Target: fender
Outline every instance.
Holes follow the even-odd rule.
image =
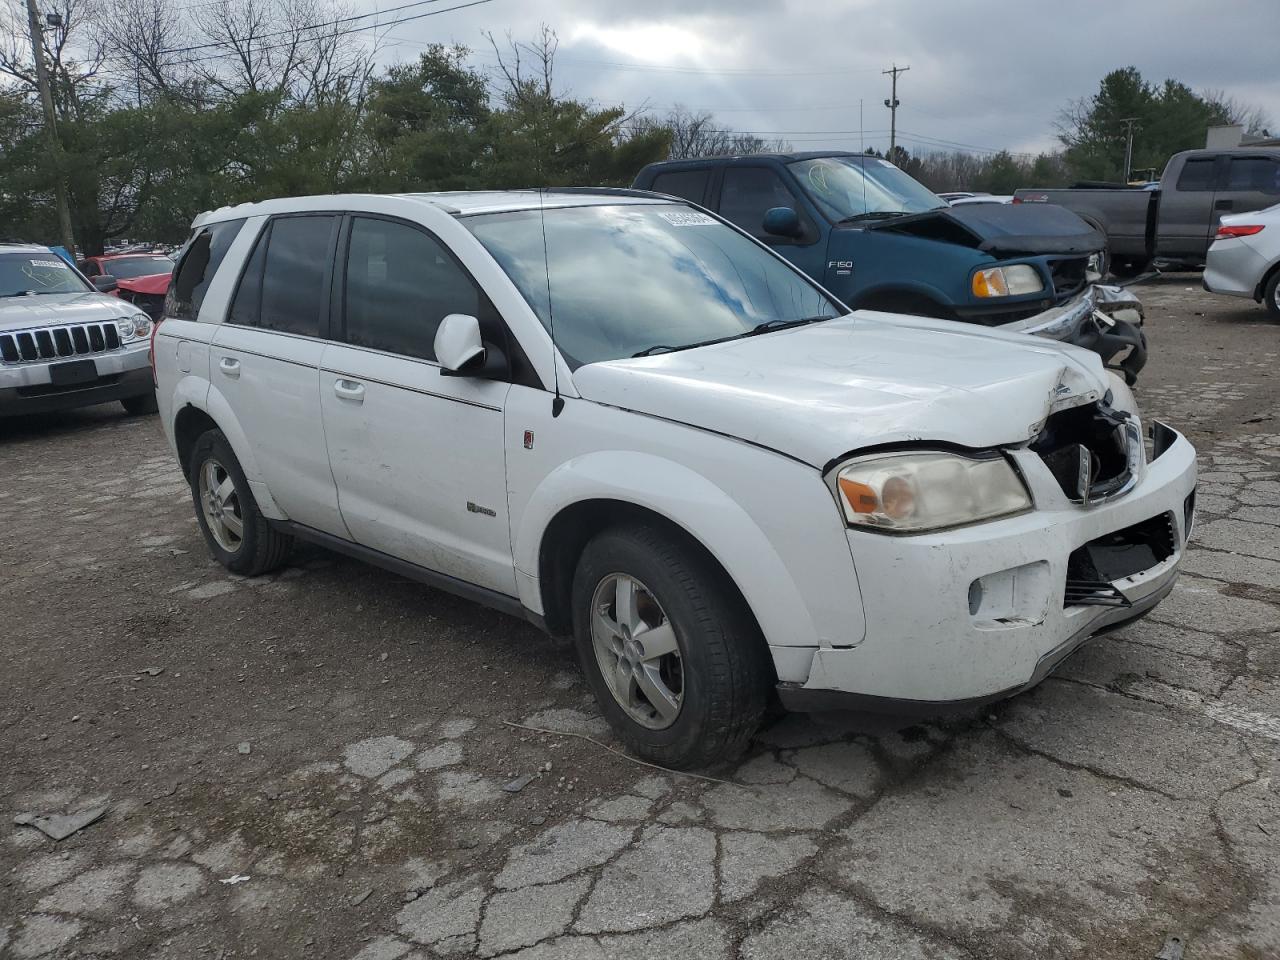
[[[752,518],[721,488],[689,468],[660,456],[630,451],[598,451],[567,461],[547,475],[538,485],[521,514],[513,545],[516,569],[520,571],[525,605],[540,613],[543,609],[537,571],[543,536],[554,517],[565,508],[584,500],[612,499],[644,507],[677,524],[704,546],[728,573],[746,599],[769,645],[818,647],[822,640],[799,590],[783,560]],[[848,624],[849,630],[861,636],[862,624]]]
[[[933,302],[942,310],[950,312],[954,310],[955,305],[952,297],[930,284],[913,280],[900,280],[889,283],[880,283],[867,287],[859,293],[853,305],[854,309],[864,309],[861,304],[873,301],[880,297],[891,296],[906,296],[920,298]]]
[[[216,423],[227,439],[248,481],[255,500],[263,515],[274,520],[290,520],[288,516],[278,505],[272,497],[254,457],[251,444],[225,397],[214,384],[209,383],[206,404],[191,404],[207,413]]]
[[[163,409],[161,418],[163,429],[171,450],[177,456],[178,452],[175,426],[177,414],[186,407],[190,406],[207,413],[207,396],[210,385],[204,377],[185,373],[178,381],[169,400],[168,409]],[[179,463],[180,469],[185,473],[188,464]]]

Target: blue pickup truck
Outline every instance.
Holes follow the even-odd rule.
[[[867,155],[843,152],[797,152],[659,162],[643,168],[632,187],[680,197],[702,205],[774,248],[854,309],[872,309],[950,319],[1043,335],[1093,349],[1132,383],[1147,359],[1140,301],[1125,289],[1097,284],[1106,238],[1076,214],[1052,205],[969,204],[953,207],[889,162]]]

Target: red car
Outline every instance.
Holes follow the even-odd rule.
[[[80,264],[81,270],[92,280],[97,277],[108,276],[115,278],[117,285],[115,295],[139,306],[155,321],[160,317],[175,262],[166,255],[146,253],[126,253],[86,257]]]

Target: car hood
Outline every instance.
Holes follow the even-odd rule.
[[[171,279],[172,273],[160,273],[162,274],[149,275],[128,279],[122,279],[118,281],[118,289],[129,291],[139,294],[163,295],[167,293]]]
[[[1105,244],[1105,237],[1077,215],[1061,206],[1045,204],[1010,204],[984,203],[942,207],[934,210],[865,224],[865,229],[910,235],[967,246],[1000,256],[1026,256],[1048,254],[1088,254],[1101,250]]]
[[[888,443],[927,442],[982,448],[1022,443],[1037,434],[1052,411],[1101,399],[1110,385],[1099,357],[1091,351],[1017,334],[1006,334],[948,322],[861,311],[841,318],[804,327],[667,354],[583,365],[574,373],[574,385],[585,399],[716,432],[774,450],[818,467],[854,450]]]
[[[28,296],[0,297],[0,330],[22,329],[40,326],[82,322],[103,321],[140,313],[137,308],[115,297],[95,292],[44,294]]]

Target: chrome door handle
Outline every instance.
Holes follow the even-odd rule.
[[[334,392],[340,398],[353,401],[357,403],[362,403],[364,398],[365,389],[363,385],[354,381],[343,379],[339,379],[334,382]]]
[[[234,379],[238,379],[240,375],[240,361],[230,357],[222,357],[219,362],[219,366],[222,372],[227,376]]]

